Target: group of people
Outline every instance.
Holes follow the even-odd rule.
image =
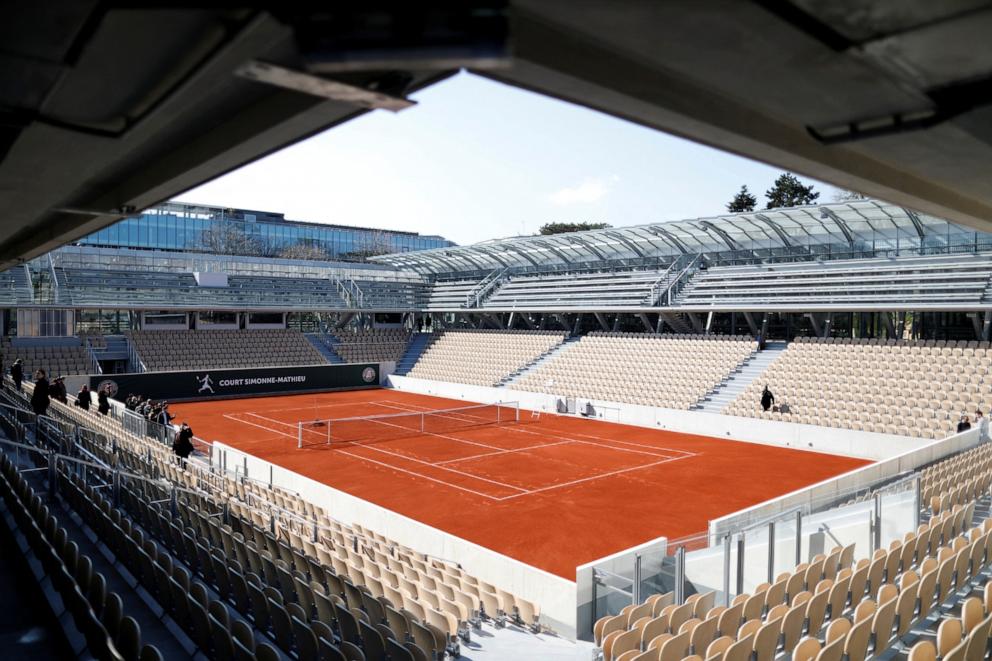
[[[44,369],[38,369],[34,375],[34,386],[30,400],[32,409],[36,415],[46,415],[52,399],[64,404],[69,403],[67,390],[65,384],[65,377],[60,375],[50,381]],[[83,384],[75,396],[73,404],[87,411],[93,404],[93,394],[87,384]],[[22,391],[24,378],[23,363],[18,359],[11,365],[10,372],[11,378],[17,391]],[[110,393],[105,389],[99,389],[96,395],[98,412],[103,415],[108,415],[110,408]]]
[[[156,402],[141,395],[132,394],[127,397],[125,401],[125,408],[138,414],[150,421],[166,426],[170,425],[175,416],[169,410],[169,403],[164,400]]]
[[[125,400],[125,408],[151,421],[169,427],[175,416],[169,410],[169,404],[166,400],[156,402],[141,395],[131,394]],[[192,430],[188,423],[184,421],[174,436],[172,449],[184,465],[189,456],[194,452],[194,447],[192,442],[194,435]]]
[[[975,418],[973,423],[968,415],[962,415],[958,424],[955,430],[959,433],[975,428],[979,429],[979,435],[981,439],[988,439],[990,426],[989,419],[984,416],[980,409],[975,411]]]
[[[45,369],[38,369],[34,375],[34,387],[30,401],[33,410],[36,415],[46,415],[52,399],[68,405],[68,395],[65,384],[65,377],[59,376],[49,381]],[[166,400],[155,402],[140,395],[131,394],[125,401],[125,407],[153,422],[169,427],[174,417],[169,411],[169,404]],[[172,449],[183,464],[194,451],[193,441],[194,433],[185,420],[175,434]],[[93,394],[87,384],[83,384],[74,399],[74,405],[86,411],[93,405]],[[24,378],[24,367],[21,359],[16,359],[9,369],[16,391],[22,391]],[[111,394],[107,388],[99,388],[96,393],[97,411],[103,415],[109,415]],[[0,363],[0,374],[4,373],[1,361]]]

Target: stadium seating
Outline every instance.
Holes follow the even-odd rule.
[[[896,658],[905,641],[935,638],[940,656],[947,659],[985,659],[992,619],[992,583],[988,582],[992,556],[992,519],[973,523],[978,498],[987,509],[992,478],[992,445],[984,444],[925,468],[920,474],[935,489],[928,521],[869,556],[866,549],[858,553],[855,545],[837,546],[747,592],[734,596],[729,606],[715,606],[712,592],[692,594],[683,604],[675,604],[672,593],[650,595],[642,604],[631,604],[617,614],[599,618],[594,627],[594,639],[605,661],[657,661],[661,659],[770,660],[790,657],[797,661],[861,661],[870,657]],[[917,643],[923,653],[930,640]],[[940,475],[943,483],[931,480]]]
[[[57,446],[76,430],[76,446],[93,461],[122,469],[120,508],[113,511],[99,489],[100,470],[87,470],[86,475],[97,479],[94,486],[68,468],[60,476],[60,489],[84,519],[97,530],[153,599],[159,599],[165,612],[179,624],[209,658],[248,658],[262,646],[272,646],[298,658],[375,658],[388,658],[441,659],[447,653],[457,654],[459,638],[480,620],[540,628],[540,610],[533,604],[471,576],[454,564],[420,554],[361,526],[343,524],[297,494],[251,480],[220,475],[194,460],[180,466],[168,446],[127,432],[116,419],[55,403],[48,414],[67,423],[64,439],[47,424],[40,432]],[[11,409],[0,409],[0,417],[8,418]]]
[[[725,410],[727,414],[927,438],[943,438],[953,431],[962,414],[972,415],[977,408],[986,412],[990,404],[992,353],[989,343],[973,341],[916,341],[798,338]],[[762,412],[759,404],[761,389],[767,384],[775,396],[777,405],[788,404],[789,413]]]
[[[565,339],[567,333],[556,331],[465,330],[461,331],[445,331],[437,336],[407,375],[411,377],[484,386],[495,386],[512,373],[553,349]]]
[[[593,305],[603,308],[653,306],[657,298],[667,287],[667,280],[672,274],[664,270],[565,273],[550,275],[511,277],[492,294],[484,306],[493,308],[552,309],[574,308]]]
[[[405,351],[410,338],[410,332],[404,329],[362,329],[352,331],[344,330],[331,333],[335,341],[332,349],[347,362],[369,362],[398,361]]]
[[[847,303],[915,303],[919,304],[978,303],[985,299],[992,275],[992,257],[985,255],[967,256],[884,259],[841,260],[820,262],[782,263],[747,266],[714,267],[697,271],[677,297],[676,304],[686,306],[723,306],[804,304],[817,305]]]
[[[280,366],[291,365],[326,365],[326,361],[301,332],[285,329],[257,330],[131,331],[126,333],[147,371],[156,371]]]
[[[426,295],[425,288],[422,282],[414,276],[408,275],[404,277],[396,276],[388,280],[356,280],[355,283],[361,292],[361,301],[362,307],[385,309],[410,310],[423,307]]]
[[[172,304],[188,306],[235,305],[246,307],[308,305],[326,307],[347,307],[339,291],[332,280],[252,275],[229,275],[226,287],[200,287],[191,273],[147,271],[135,271],[67,267],[54,270],[64,278],[64,290],[73,304],[98,306],[109,300],[127,304]]]
[[[90,355],[85,347],[79,344],[72,345],[62,344],[43,345],[37,344],[26,345],[22,344],[15,345],[11,343],[11,338],[5,336],[0,342],[0,352],[4,356],[5,369],[17,359],[22,359],[24,378],[32,378],[35,371],[43,368],[50,378],[59,375],[72,375],[89,374],[95,372]]]
[[[756,342],[743,336],[656,335],[594,332],[572,343],[550,359],[509,384],[509,388],[566,396],[680,409],[688,409],[756,351]]]
[[[480,283],[479,279],[459,279],[455,280],[441,280],[434,282],[430,288],[427,303],[428,308],[457,308],[466,307],[469,295],[476,290]]]
[[[7,306],[15,306],[21,304],[30,304],[33,300],[33,289],[26,264],[0,272],[0,304]]]

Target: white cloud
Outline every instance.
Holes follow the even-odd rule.
[[[577,204],[586,204],[600,201],[608,195],[616,182],[620,180],[618,175],[612,175],[608,177],[595,177],[587,178],[575,186],[562,188],[550,194],[548,198],[554,205],[563,206]]]

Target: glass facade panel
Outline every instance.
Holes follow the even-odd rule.
[[[309,223],[286,220],[281,214],[168,203],[160,207],[147,210],[139,217],[126,219],[81,239],[78,243],[84,245],[190,252],[204,252],[250,256],[363,261],[370,256],[426,249],[450,247],[456,244],[438,236],[423,236],[416,233]]]

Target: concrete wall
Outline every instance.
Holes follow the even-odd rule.
[[[697,411],[677,410],[577,398],[577,410],[584,411],[587,403],[592,404],[596,418],[606,421],[762,444],[877,460],[886,459],[929,444],[930,440],[843,429],[723,415]],[[556,412],[558,396],[509,389],[455,384],[394,375],[388,379],[389,385],[399,390],[482,403],[501,401],[518,401],[522,409]]]
[[[441,558],[454,560],[468,572],[487,582],[539,605],[543,621],[560,635],[574,639],[576,628],[576,586],[574,582],[549,573],[474,543],[374,504],[228,446],[214,440],[214,461],[232,471],[247,472],[248,477],[298,492],[306,499],[324,508],[336,519],[345,523],[358,523],[412,549]]]

